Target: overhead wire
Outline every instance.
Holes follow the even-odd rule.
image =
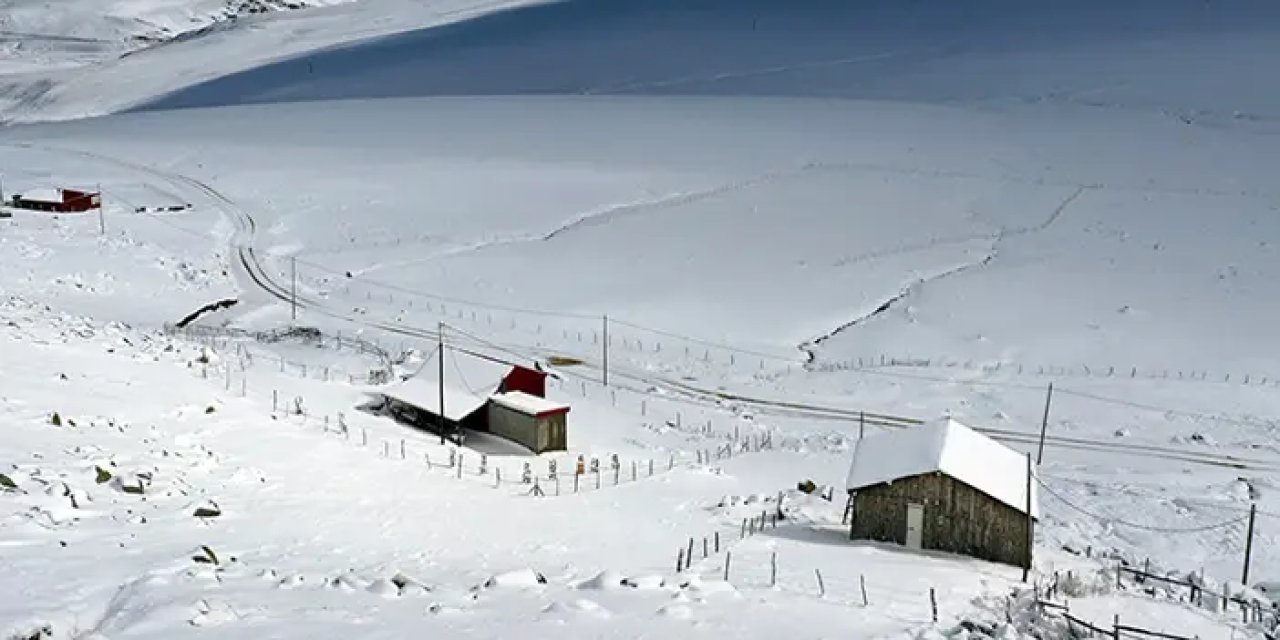
[[[1055,388],[1055,391],[1068,395],[1108,404],[1159,412],[1206,420],[1258,427],[1267,427],[1276,426],[1275,423],[1248,420],[1175,408],[1165,407],[1142,403],[1063,388]]]
[[[1114,517],[1100,515],[1081,507],[1054,490],[1036,474],[1031,475],[1041,488],[1068,507],[1084,515],[1104,523],[1118,524],[1127,527],[1146,531],[1175,534],[1196,533],[1209,531],[1224,528],[1247,521],[1249,516],[1244,516],[1230,520],[1204,526],[1184,528],[1178,528],[1162,527],[1137,523]]]

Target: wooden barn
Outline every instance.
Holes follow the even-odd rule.
[[[59,188],[60,189],[40,189],[13,196],[9,204],[14,208],[41,211],[63,213],[84,212],[101,207],[101,193]]]
[[[847,484],[851,507],[851,538],[897,543],[910,548],[943,551],[1023,567],[1031,562],[1031,527],[1038,514],[1038,502],[1034,484],[1030,483],[1027,457],[949,418],[916,427],[865,438],[857,444]]]
[[[446,353],[444,365],[444,382],[441,386],[439,354],[434,354],[424,362],[418,373],[393,385],[378,390],[391,414],[399,420],[427,430],[439,431],[442,399],[445,434],[463,434],[468,431],[491,433],[521,445],[536,453],[567,448],[567,406],[545,399],[546,373],[540,370],[506,362],[454,348]]]

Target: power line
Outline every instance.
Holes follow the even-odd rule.
[[[1206,526],[1187,528],[1174,528],[1160,527],[1131,522],[1117,518],[1099,515],[1075,504],[1054,490],[1037,475],[1033,475],[1038,485],[1051,495],[1067,506],[1078,512],[1104,523],[1111,523],[1118,524],[1128,527],[1147,531],[1178,534],[1203,532],[1223,528],[1246,521],[1249,517],[1245,516]]]
[[[738,353],[779,361],[792,362],[793,359],[767,353],[744,349],[705,339],[684,335],[669,331],[645,326],[615,318],[610,315],[610,323],[675,339],[683,340],[692,343]]]
[[[1205,420],[1209,420],[1256,427],[1268,427],[1275,426],[1274,423],[1246,420],[1224,416],[1147,404],[1067,389],[1057,389],[1061,393],[1103,403],[1171,414]]]
[[[571,319],[595,319],[600,316],[534,309],[480,302],[433,293],[362,277],[357,282],[402,293],[409,295],[478,308],[495,310],[504,312]],[[329,274],[346,277],[347,273],[332,269],[311,261],[299,259],[298,263]]]

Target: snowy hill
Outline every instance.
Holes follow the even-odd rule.
[[[1268,80],[1280,50],[1280,8],[1266,1],[897,2],[631,1],[496,2],[368,0],[235,20],[123,56],[26,57],[4,77],[1,132],[0,165],[6,195],[69,185],[102,185],[102,217],[17,212],[0,222],[0,293],[5,294],[0,358],[0,469],[14,486],[0,495],[0,587],[23,594],[0,605],[0,635],[147,637],[346,634],[364,637],[562,635],[589,637],[835,637],[1070,637],[1065,618],[1035,608],[1029,586],[1058,583],[1075,616],[1108,626],[1116,613],[1137,626],[1191,637],[1265,637],[1275,618],[1248,620],[1220,594],[1267,606],[1278,575],[1280,375],[1274,289],[1280,233],[1280,91]],[[831,502],[793,490],[802,479],[839,487],[860,435],[949,414],[1016,450],[1040,456],[1041,512],[1030,584],[1013,568],[848,541],[839,493]],[[433,436],[366,412],[371,369],[409,370],[435,347],[442,322],[450,345],[554,368],[553,398],[570,403],[569,452],[532,457],[489,437],[452,452]],[[1115,572],[1149,563],[1152,572],[1201,585],[1208,599]],[[81,32],[72,10],[31,31],[117,42],[113,31]],[[201,316],[189,333],[160,330],[207,304],[235,299],[236,305]],[[571,491],[578,453],[603,465]],[[1251,588],[1239,584],[1247,545]],[[194,517],[210,500],[223,515]]]

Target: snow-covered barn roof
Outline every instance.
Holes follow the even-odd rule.
[[[21,192],[19,195],[24,199],[45,202],[50,202],[61,203],[62,199],[61,190],[56,188],[45,188],[35,188]]]
[[[864,438],[856,445],[846,487],[851,491],[928,473],[940,472],[977,490],[1021,512],[1026,513],[1027,462],[1025,456],[950,418],[944,418],[923,425]],[[1038,517],[1040,511],[1034,482],[1031,491],[1031,516]]]
[[[445,357],[444,368],[444,383],[445,417],[450,420],[458,421],[484,406],[490,396],[497,392],[504,378],[510,373],[512,366],[450,350]],[[375,391],[380,394],[434,413],[438,411],[440,398],[438,353],[433,353],[425,359],[420,369],[411,378]]]
[[[436,381],[411,378],[377,391],[382,395],[405,404],[411,405],[435,414],[439,412],[440,390]],[[446,384],[444,391],[444,415],[448,420],[458,422],[485,405],[487,398]]]
[[[542,416],[548,414],[568,411],[570,406],[520,391],[512,391],[504,393],[493,395],[492,400],[501,405],[522,413],[534,416]]]

